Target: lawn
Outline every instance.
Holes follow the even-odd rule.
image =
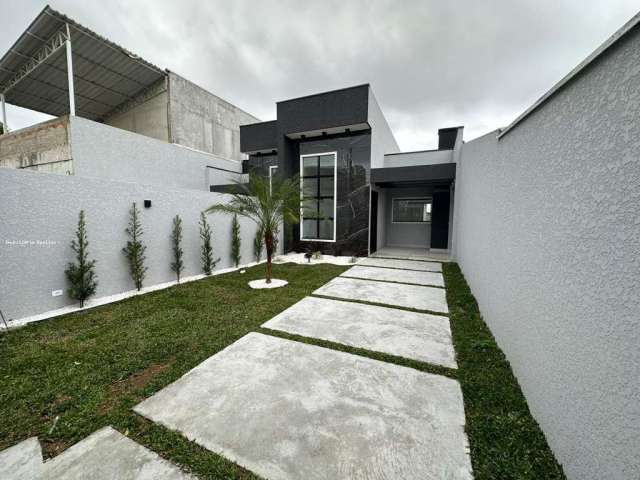
[[[0,335],[0,356],[3,365],[0,377],[0,450],[32,436],[38,436],[47,456],[53,456],[102,427],[109,425],[203,478],[256,478],[253,474],[175,433],[135,414],[130,408],[250,331],[260,331],[457,378],[462,386],[475,479],[564,479],[562,472],[529,410],[508,363],[482,320],[475,301],[457,265],[445,264],[444,271],[453,337],[459,364],[458,371],[323,341],[260,329],[261,324],[307,295],[348,268],[325,264],[312,266],[287,264],[274,266],[274,277],[286,279],[291,283],[284,289],[254,291],[248,288],[247,281],[263,277],[264,266],[205,279],[32,325]]]

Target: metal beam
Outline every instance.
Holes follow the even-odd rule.
[[[69,107],[69,113],[71,116],[75,116],[75,99],[74,88],[72,56],[71,43],[71,39],[69,29],[69,25],[65,23],[67,37],[66,42],[66,55],[67,65],[68,85]]]
[[[13,78],[0,87],[0,93],[5,94],[27,76],[65,45],[65,42],[69,40],[68,28],[66,31],[62,30],[56,32],[42,48],[32,56],[28,57],[16,51],[11,51],[28,59],[16,72]]]

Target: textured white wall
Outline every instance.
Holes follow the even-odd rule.
[[[498,142],[494,132],[464,145],[457,173],[455,216],[457,259],[479,303],[481,312],[512,365],[534,415],[570,479],[638,480],[640,469],[640,32],[636,29]]]
[[[207,167],[215,167],[237,172],[243,171],[241,162],[194,150],[109,126],[79,117],[70,117],[70,132],[72,152],[76,175],[84,177],[96,177],[118,181],[135,182],[208,191],[210,184],[231,183],[228,179],[232,174]]]
[[[148,271],[144,285],[148,286],[175,280],[175,274],[170,270],[171,254],[170,234],[173,216],[179,214],[183,221],[184,277],[202,273],[200,260],[199,215],[202,210],[214,203],[226,201],[229,195],[72,176],[64,176],[9,169],[0,169],[0,191],[3,197],[0,206],[0,307],[7,316],[17,319],[74,304],[66,295],[52,298],[51,291],[67,288],[64,272],[67,263],[75,259],[69,245],[74,235],[80,208],[86,211],[90,256],[97,260],[98,289],[96,298],[132,290],[134,286],[129,276],[128,265],[122,251],[127,239],[125,232],[132,202],[137,202],[144,231]],[[222,258],[216,269],[232,267],[230,256],[231,217],[215,214],[208,217],[213,230],[213,254]],[[242,246],[242,263],[253,262],[253,244],[256,228],[253,222],[241,218]],[[152,200],[152,208],[143,208],[144,199]]]

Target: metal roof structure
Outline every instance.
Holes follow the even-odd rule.
[[[60,13],[46,6],[13,45],[0,60],[0,94],[8,103],[55,116],[71,113],[93,120],[101,120],[121,105],[147,89],[166,76],[166,72]],[[75,93],[69,99],[69,91]]]

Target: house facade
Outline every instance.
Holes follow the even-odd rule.
[[[242,152],[249,156],[244,168],[245,173],[253,171],[265,176],[279,175],[299,177],[301,193],[300,224],[285,225],[285,249],[297,251],[313,250],[331,254],[365,256],[385,247],[402,247],[448,251],[451,242],[452,186],[455,176],[455,155],[462,145],[462,127],[447,128],[439,130],[439,146],[438,150],[402,153],[377,102],[370,85],[366,84],[277,102],[277,120],[240,126],[240,144]]]

